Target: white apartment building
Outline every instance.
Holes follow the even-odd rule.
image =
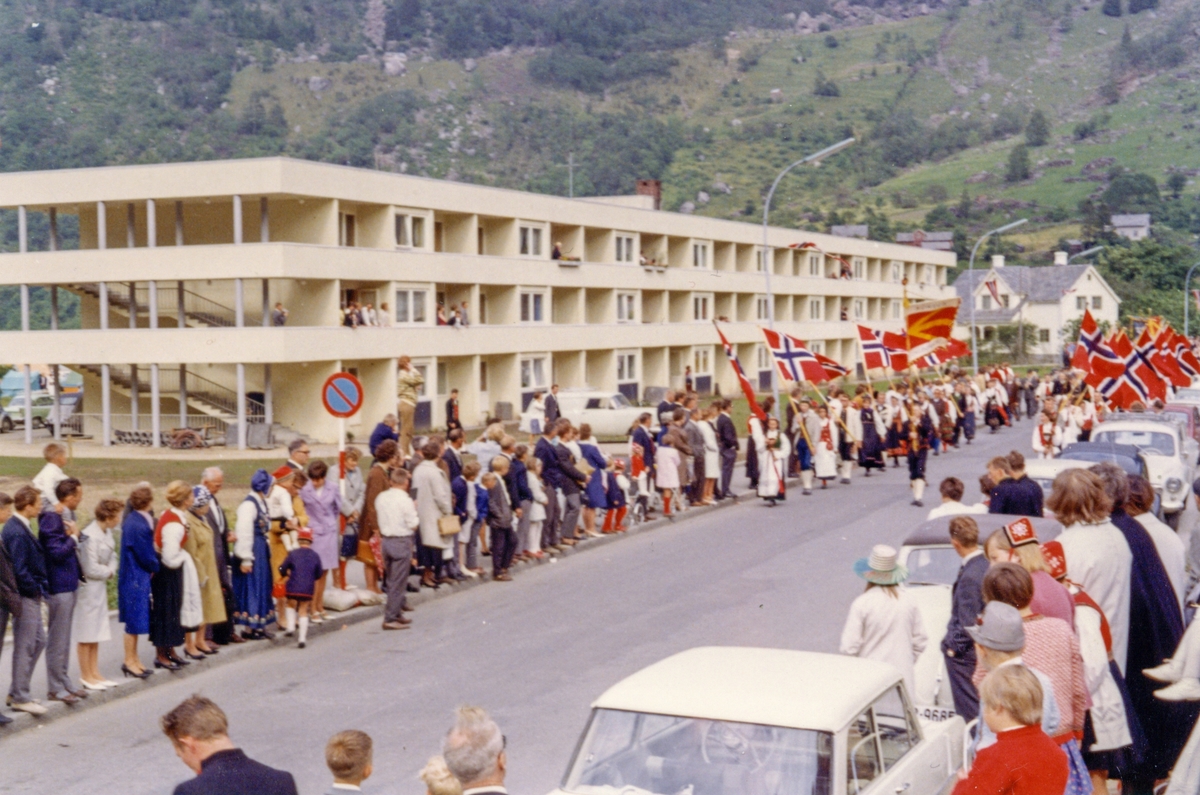
[[[85,374],[81,431],[108,444],[130,429],[148,430],[155,445],[167,429],[207,424],[243,447],[258,427],[285,427],[317,441],[334,441],[338,424],[321,409],[319,386],[334,371],[353,371],[364,384],[366,404],[350,428],[361,440],[381,416],[396,409],[397,357],[408,354],[427,377],[417,424],[440,426],[449,389],[459,389],[463,422],[474,425],[488,415],[518,414],[537,389],[590,386],[639,399],[650,386],[682,386],[684,367],[691,366],[698,390],[732,394],[737,386],[711,322],[719,317],[745,368],[769,387],[770,359],[761,342],[768,311],[763,265],[771,269],[775,320],[780,328],[851,367],[859,358],[855,322],[893,330],[901,326],[903,290],[916,300],[950,297],[946,279],[953,253],[771,227],[765,252],[760,225],[656,211],[649,196],[571,199],[282,158],[0,174],[0,207],[18,210],[20,251],[2,256],[0,283],[73,292],[81,297],[82,329],[31,328],[26,299],[21,330],[0,334],[15,365],[60,363]],[[390,327],[350,329],[341,325],[343,303],[388,304]],[[48,250],[29,250],[28,223],[34,213],[48,213],[52,233]],[[59,250],[54,231],[68,213],[79,216],[80,250]],[[437,325],[437,307],[466,304],[470,325],[461,329]],[[280,301],[291,312],[285,327],[270,326],[269,312]],[[555,242],[571,260],[550,258]],[[834,254],[852,263],[848,279]]]

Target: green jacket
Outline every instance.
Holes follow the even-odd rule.
[[[397,397],[399,401],[406,402],[415,406],[418,401],[418,389],[424,382],[424,378],[415,367],[408,370],[400,370],[398,378],[398,388]]]

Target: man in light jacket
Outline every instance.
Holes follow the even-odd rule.
[[[414,546],[413,535],[420,525],[420,518],[416,506],[408,493],[410,473],[401,466],[391,470],[389,474],[389,488],[376,497],[375,508],[384,560],[384,590],[386,594],[383,629],[388,630],[407,629],[412,621],[402,614],[409,609],[406,604],[406,592]]]
[[[449,545],[441,535],[438,524],[440,518],[453,514],[453,497],[449,481],[437,462],[441,452],[441,444],[436,440],[430,440],[420,449],[421,461],[413,472],[412,485],[416,492],[416,506],[420,521],[419,526],[421,543],[430,556],[426,563],[436,560],[436,566],[427,566],[422,583],[429,586],[434,585],[436,576],[433,569],[441,570],[443,565],[443,552]]]
[[[424,383],[424,376],[412,365],[410,356],[400,356],[398,363],[399,367],[397,397],[400,425],[399,445],[402,458],[407,458],[412,451],[415,411],[418,401],[418,391]]]

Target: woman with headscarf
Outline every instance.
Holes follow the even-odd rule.
[[[202,659],[202,655],[215,655],[219,651],[206,640],[206,627],[225,622],[227,618],[217,563],[213,530],[206,517],[212,506],[212,494],[204,485],[198,485],[193,488],[193,501],[186,515],[186,538],[184,548],[192,558],[196,568],[199,582],[203,617],[203,623],[186,638],[185,653],[196,659]]]
[[[160,568],[151,578],[151,605],[150,640],[156,649],[155,667],[174,671],[189,663],[175,654],[175,647],[185,644],[186,633],[195,631],[203,622],[199,582],[194,561],[184,548],[187,538],[187,517],[193,498],[191,487],[182,481],[174,481],[168,485],[166,495],[171,507],[160,515],[154,531],[154,545],[160,561]],[[203,655],[188,655],[196,659],[203,659]]]
[[[124,641],[125,657],[121,672],[127,677],[146,678],[151,675],[141,664],[137,651],[137,636],[150,633],[151,582],[160,565],[154,546],[154,518],[150,511],[153,495],[149,485],[140,485],[131,492],[122,522],[120,562],[118,569],[118,620],[124,624],[125,637]]]
[[[1156,667],[1173,654],[1183,634],[1182,614],[1168,576],[1151,538],[1145,529],[1125,511],[1129,491],[1126,472],[1116,465],[1105,461],[1088,469],[1100,478],[1112,505],[1111,521],[1124,537],[1132,556],[1130,585],[1128,646],[1124,672],[1132,703],[1147,739],[1147,749],[1140,763],[1122,776],[1123,792],[1127,795],[1140,795],[1151,792],[1156,781],[1167,777],[1188,739],[1188,732],[1200,713],[1200,704],[1169,702],[1154,697],[1155,683],[1141,672]],[[1067,548],[1067,561],[1071,566],[1071,550]]]
[[[862,398],[862,406],[860,413],[862,428],[862,441],[859,451],[859,465],[864,468],[865,476],[869,477],[872,469],[884,470],[886,466],[884,458],[884,445],[882,439],[887,429],[872,397],[865,394]]]
[[[267,536],[269,531],[270,521],[266,498],[272,484],[272,477],[263,469],[256,471],[251,481],[251,491],[236,510],[233,584],[238,608],[234,623],[243,627],[245,636],[251,639],[262,639],[272,637],[265,629],[276,618],[272,600],[272,570]]]

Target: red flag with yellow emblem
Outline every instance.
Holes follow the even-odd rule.
[[[924,343],[939,339],[950,339],[961,299],[956,297],[951,299],[921,302],[908,306],[905,311],[906,319],[906,331],[913,348],[918,343]]]

